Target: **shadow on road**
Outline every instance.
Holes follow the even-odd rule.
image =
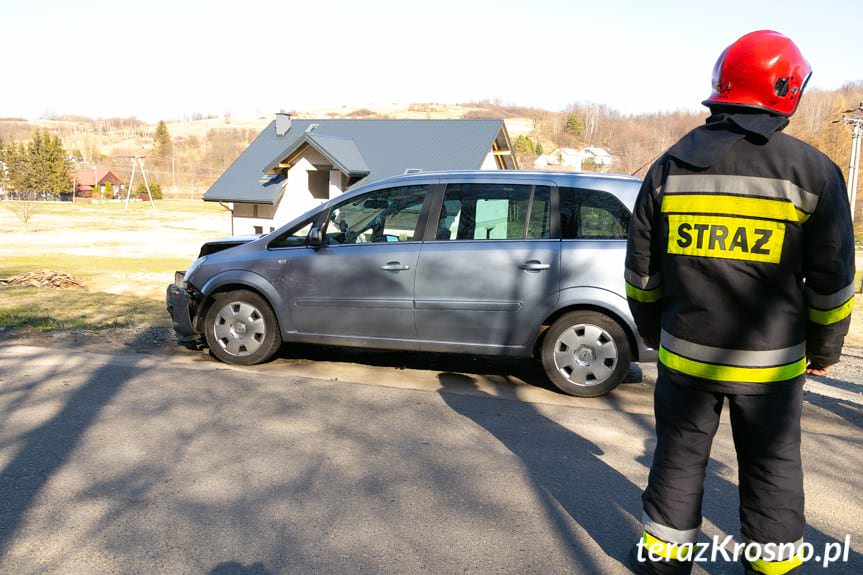
[[[480,392],[469,395],[452,392],[476,384],[471,377],[457,373],[441,373],[439,378],[442,385],[441,396],[454,411],[472,420],[492,434],[522,461],[548,516],[556,529],[560,540],[575,563],[589,573],[605,572],[580,541],[572,525],[573,521],[586,531],[607,556],[621,562],[640,532],[641,488],[601,459],[602,451],[597,445],[551,420],[529,403],[515,403],[507,407],[509,417],[501,417],[497,410],[488,410],[487,399],[494,397]],[[739,535],[738,486],[722,476],[723,465],[712,458],[708,465],[705,487],[704,516],[725,533]],[[655,434],[651,417],[627,412],[621,408],[617,410],[648,434],[644,454],[636,460],[648,469],[651,465]],[[813,544],[817,554],[826,544],[838,542],[835,538],[807,524],[804,539]],[[848,563],[831,565],[829,573],[858,574],[863,556],[851,549]],[[712,575],[739,573],[739,565],[719,562],[700,564],[701,569]],[[820,573],[820,565],[811,564],[807,569]],[[522,424],[512,425],[511,417],[517,417]],[[612,393],[608,398],[610,405],[617,402]]]
[[[322,361],[338,363],[353,363],[376,367],[383,367],[475,375],[497,376],[511,381],[516,384],[520,382],[539,388],[561,393],[547,378],[539,361],[531,358],[517,358],[424,352],[413,352],[325,346],[308,344],[292,344],[282,348],[278,357],[286,361]],[[642,383],[642,370],[638,364],[632,363],[623,383]]]
[[[262,563],[258,562],[248,566],[235,562],[226,562],[218,565],[211,570],[207,575],[272,575],[272,572],[267,569]]]
[[[622,562],[638,535],[640,512],[639,498],[642,490],[626,477],[601,459],[602,451],[598,446],[541,414],[534,404],[507,402],[508,417],[501,417],[497,410],[488,410],[487,400],[493,396],[480,392],[468,395],[448,391],[476,384],[471,377],[457,373],[441,373],[439,378],[443,388],[440,392],[442,398],[453,410],[483,427],[521,459],[549,518],[558,532],[560,544],[583,570],[574,572],[600,573],[608,571],[593,558],[593,552],[580,543],[581,536],[573,528],[573,521],[581,527],[609,557]],[[520,425],[513,425],[512,417],[518,418]]]
[[[27,513],[56,472],[62,468],[72,456],[89,427],[96,421],[100,414],[129,380],[142,370],[135,361],[127,365],[107,364],[94,372],[92,376],[69,395],[59,411],[41,424],[16,439],[20,446],[15,454],[0,470],[0,558],[5,555],[16,533],[23,523]],[[56,371],[52,371],[35,383],[35,387],[56,377]],[[19,402],[13,401],[9,407],[16,407]]]

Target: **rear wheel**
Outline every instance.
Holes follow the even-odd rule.
[[[545,372],[553,384],[567,394],[583,397],[595,397],[609,392],[622,382],[627,372],[631,359],[631,350],[625,331],[615,320],[602,313],[588,310],[580,310],[567,313],[559,318],[544,335],[541,357]]]
[[[256,293],[244,290],[238,290],[215,295],[214,301],[208,310],[205,320],[205,338],[212,353],[223,362],[244,365],[252,365],[267,361],[277,352],[282,342],[276,317],[268,303]]]

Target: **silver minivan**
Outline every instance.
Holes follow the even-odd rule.
[[[205,345],[223,362],[248,365],[270,360],[283,343],[297,342],[385,349],[523,357],[540,360],[548,377],[561,391],[578,396],[598,396],[622,382],[631,361],[652,361],[657,355],[640,341],[627,305],[623,278],[627,228],[640,181],[628,176],[594,174],[511,171],[414,173],[379,181],[343,194],[267,235],[206,243],[198,259],[168,287],[167,306],[180,341]]]

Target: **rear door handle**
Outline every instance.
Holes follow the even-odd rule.
[[[410,266],[404,265],[397,261],[392,261],[380,267],[381,270],[390,271],[406,271],[410,269]]]
[[[519,266],[521,270],[532,271],[538,271],[547,270],[551,268],[550,264],[544,264],[538,260],[529,260]]]

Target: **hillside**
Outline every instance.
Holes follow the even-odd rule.
[[[625,115],[599,104],[575,104],[562,112],[504,105],[497,102],[477,102],[461,104],[430,103],[367,105],[359,108],[317,109],[292,111],[297,118],[394,118],[421,119],[503,118],[516,149],[521,168],[532,168],[538,149],[547,152],[559,147],[599,146],[608,149],[615,157],[614,171],[643,175],[644,168],[685,133],[702,122],[707,113],[683,111],[636,115]],[[198,198],[271,120],[271,116],[254,118],[212,117],[195,115],[184,120],[166,120],[172,149],[160,159],[152,155],[155,126],[132,118],[95,119],[71,116],[36,120],[0,118],[0,138],[6,141],[28,139],[34,131],[44,129],[61,137],[66,148],[85,164],[111,168],[123,179],[129,178],[129,155],[148,155],[147,170],[150,178],[159,182],[169,197]],[[847,173],[850,157],[850,133],[847,127],[834,121],[841,117],[840,112],[863,102],[863,81],[832,91],[812,91],[806,95],[787,132],[823,150]],[[858,203],[858,213],[862,213],[863,203]]]

